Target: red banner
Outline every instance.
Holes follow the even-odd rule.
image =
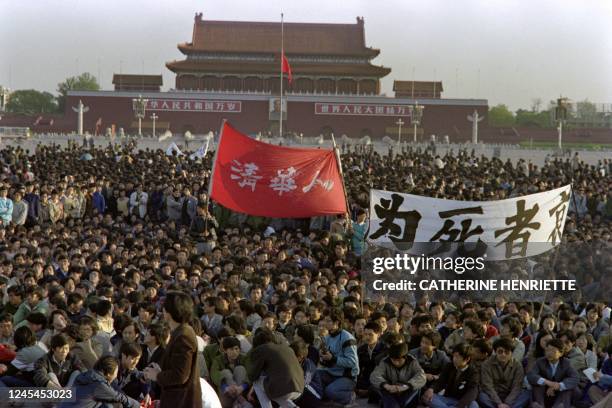
[[[210,198],[227,208],[252,215],[279,218],[303,218],[320,215],[341,214],[347,212],[342,181],[339,173],[335,153],[331,150],[282,147],[257,141],[244,135],[225,123],[220,140],[213,169]]]

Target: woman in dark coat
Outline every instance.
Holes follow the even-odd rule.
[[[194,306],[192,298],[188,294],[178,291],[169,291],[164,301],[163,311],[164,319],[168,324],[171,330],[171,338],[165,349],[160,365],[153,363],[144,370],[146,378],[155,381],[161,387],[160,408],[202,408],[202,399],[198,366],[197,361],[197,342],[194,330],[188,323],[192,317]]]

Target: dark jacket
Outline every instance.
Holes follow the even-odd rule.
[[[450,360],[446,353],[441,350],[434,350],[431,359],[429,359],[424,355],[419,347],[410,350],[409,354],[415,357],[419,364],[423,369],[426,374],[439,375],[446,364],[450,363]]]
[[[459,373],[453,363],[449,362],[443,369],[438,380],[433,385],[433,389],[436,394],[445,389],[444,396],[456,399],[458,400],[457,408],[465,408],[473,401],[475,401],[478,395],[478,374],[475,369],[471,364],[463,371]]]
[[[54,373],[62,386],[66,385],[72,372],[76,370],[81,371],[85,371],[85,367],[76,355],[69,354],[61,365],[57,363],[53,357],[53,351],[49,351],[46,355],[41,358],[36,362],[34,374],[34,382],[37,387],[46,387],[50,379],[49,374]]]
[[[302,393],[304,388],[305,380],[304,373],[292,349],[285,344],[267,343],[252,349],[249,353],[247,368],[249,378],[252,382],[258,379],[261,375],[265,375],[264,386],[267,395],[273,399],[295,392]]]
[[[160,364],[162,359],[165,348],[159,345],[155,350],[152,355],[149,355],[149,351],[147,346],[143,344],[142,347],[142,354],[139,361],[137,365],[137,369],[142,371],[152,363]]]
[[[541,378],[556,382],[562,382],[567,390],[575,389],[579,382],[579,377],[577,372],[571,365],[569,360],[565,358],[560,359],[554,375],[551,374],[550,364],[546,357],[541,357],[536,362],[532,370],[528,373],[527,378],[532,387],[538,385],[538,380]]]
[[[162,390],[160,402],[160,408],[202,408],[202,399],[198,366],[197,361],[197,342],[195,333],[192,327],[186,324],[180,324],[172,333],[171,338],[165,349],[160,365],[162,371],[158,374],[157,381]]]
[[[24,199],[28,204],[28,216],[27,214],[28,219],[34,222],[38,221],[40,210],[40,199],[38,195],[34,193],[29,193],[25,195]]]
[[[481,375],[481,390],[486,393],[496,405],[503,403],[512,406],[516,401],[522,390],[524,375],[524,371],[522,365],[516,359],[512,358],[504,368],[495,356],[492,356],[482,364]]]
[[[137,369],[129,371],[120,368],[118,374],[117,378],[113,384],[114,388],[119,390],[131,398],[136,400],[140,400],[150,392],[150,383],[141,381],[144,377],[143,372]]]
[[[106,404],[110,405],[114,403],[119,403],[124,408],[140,408],[139,402],[130,398],[124,394],[114,389],[99,371],[91,370],[81,374],[76,378],[73,389],[76,396],[76,400],[72,402],[65,402],[59,405],[59,408],[98,408]]]
[[[359,365],[359,376],[357,382],[357,389],[368,389],[370,382],[370,376],[379,361],[378,357],[385,349],[383,342],[378,342],[370,354],[369,347],[367,344],[360,345],[357,350]]]
[[[92,204],[96,211],[95,215],[104,213],[106,209],[106,201],[104,197],[101,193],[96,191],[93,195],[92,198]]]

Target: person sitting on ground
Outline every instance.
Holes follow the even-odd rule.
[[[579,380],[578,374],[571,365],[568,359],[563,357],[565,347],[563,341],[559,339],[552,339],[547,344],[545,350],[545,356],[537,360],[531,372],[528,373],[527,378],[532,387],[532,407],[537,408],[545,408],[561,406],[565,408],[570,408],[573,390],[578,386]]]
[[[354,392],[356,381],[359,371],[356,341],[352,334],[342,329],[344,320],[344,316],[342,311],[336,309],[332,309],[327,316],[323,319],[329,334],[324,337],[320,355],[320,363],[324,368],[320,369],[321,380],[324,386],[324,393],[326,398],[343,405],[350,405],[356,397]]]
[[[441,342],[441,336],[438,332],[433,331],[422,334],[420,347],[410,350],[410,354],[416,359],[423,370],[424,370],[427,382],[426,387],[431,386],[433,382],[437,380],[444,366],[450,362],[449,358],[443,351],[438,349]]]
[[[423,402],[427,405],[433,408],[448,408],[452,407],[463,408],[479,408],[476,401],[478,394],[478,374],[471,363],[472,347],[464,342],[455,346],[452,350],[452,362],[448,363],[443,369],[437,381],[423,393]],[[438,394],[444,390],[444,395]]]
[[[512,339],[504,337],[497,339],[493,344],[493,349],[496,353],[488,359],[482,366],[481,375],[481,390],[478,401],[481,408],[523,408],[529,403],[530,397],[530,392],[523,388],[524,372],[522,364],[515,359],[512,353],[514,346]]]
[[[235,404],[246,406],[247,402],[244,396],[248,390],[250,385],[246,369],[246,356],[240,352],[240,341],[234,336],[223,338],[221,345],[222,354],[217,356],[213,359],[210,371],[211,380],[218,390],[223,407],[231,407]]]
[[[595,373],[594,376],[597,381],[595,384],[588,389],[588,397],[593,404],[599,403],[607,398],[612,398],[612,345],[607,348],[607,357],[603,363],[600,372]]]
[[[149,394],[150,386],[144,378],[143,372],[136,368],[137,364],[141,357],[142,350],[139,344],[126,342],[121,345],[120,352],[120,364],[116,382],[114,386],[128,396],[137,400],[142,400]]]
[[[144,341],[142,345],[142,355],[138,363],[137,368],[141,370],[153,363],[160,363],[170,335],[168,327],[160,323],[152,323],[144,337]]]
[[[111,384],[117,377],[119,366],[118,360],[112,356],[104,356],[97,361],[92,370],[89,370],[77,376],[74,382],[74,386],[75,400],[61,403],[58,408],[90,408],[120,405],[123,408],[140,408],[140,403],[112,387]]]
[[[370,375],[376,367],[378,363],[378,356],[384,351],[385,347],[384,343],[380,341],[381,329],[380,325],[373,320],[365,325],[363,336],[365,343],[360,346],[357,351],[359,360],[359,366],[360,370],[356,388],[356,392],[360,397],[368,396],[370,392]]]
[[[36,386],[41,387],[54,388],[71,387],[76,377],[82,372],[86,370],[84,366],[76,356],[69,353],[70,349],[68,337],[63,334],[55,334],[50,341],[50,351],[36,362],[33,379]]]
[[[295,354],[302,368],[304,375],[304,390],[302,394],[298,399],[294,400],[295,404],[302,408],[316,408],[320,406],[323,394],[323,387],[317,370],[316,363],[311,360],[308,355],[308,345],[303,339],[297,339],[292,342],[290,346]]]
[[[425,373],[415,358],[408,353],[408,346],[405,342],[390,347],[388,356],[376,366],[370,377],[371,385],[381,396],[383,408],[405,407],[414,405],[419,400],[415,398],[421,389],[426,383],[426,378]]]
[[[16,349],[16,356],[8,365],[1,367],[5,374],[1,378],[0,382],[9,387],[31,387],[35,381],[33,379],[36,362],[45,355],[48,351],[41,342],[37,342],[34,332],[27,326],[23,326],[15,330],[14,337],[14,342]]]

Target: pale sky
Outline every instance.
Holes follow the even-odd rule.
[[[204,12],[204,19],[255,21],[279,21],[281,10],[287,22],[354,23],[357,16],[365,17],[366,45],[382,50],[373,63],[393,68],[383,82],[382,91],[392,96],[392,81],[396,79],[417,80],[443,80],[445,98],[486,98],[491,106],[504,102],[513,109],[530,107],[534,98],[541,98],[545,103],[561,94],[575,101],[585,100],[612,104],[612,0],[420,0],[265,1],[143,0],[0,0],[0,84],[14,90],[34,88],[55,93],[58,83],[70,76],[87,71],[98,77],[103,89],[111,89],[112,72],[163,74],[165,90],[174,86],[174,75],[165,68],[164,62],[183,57],[176,47],[179,42],[190,42],[195,12]]]

